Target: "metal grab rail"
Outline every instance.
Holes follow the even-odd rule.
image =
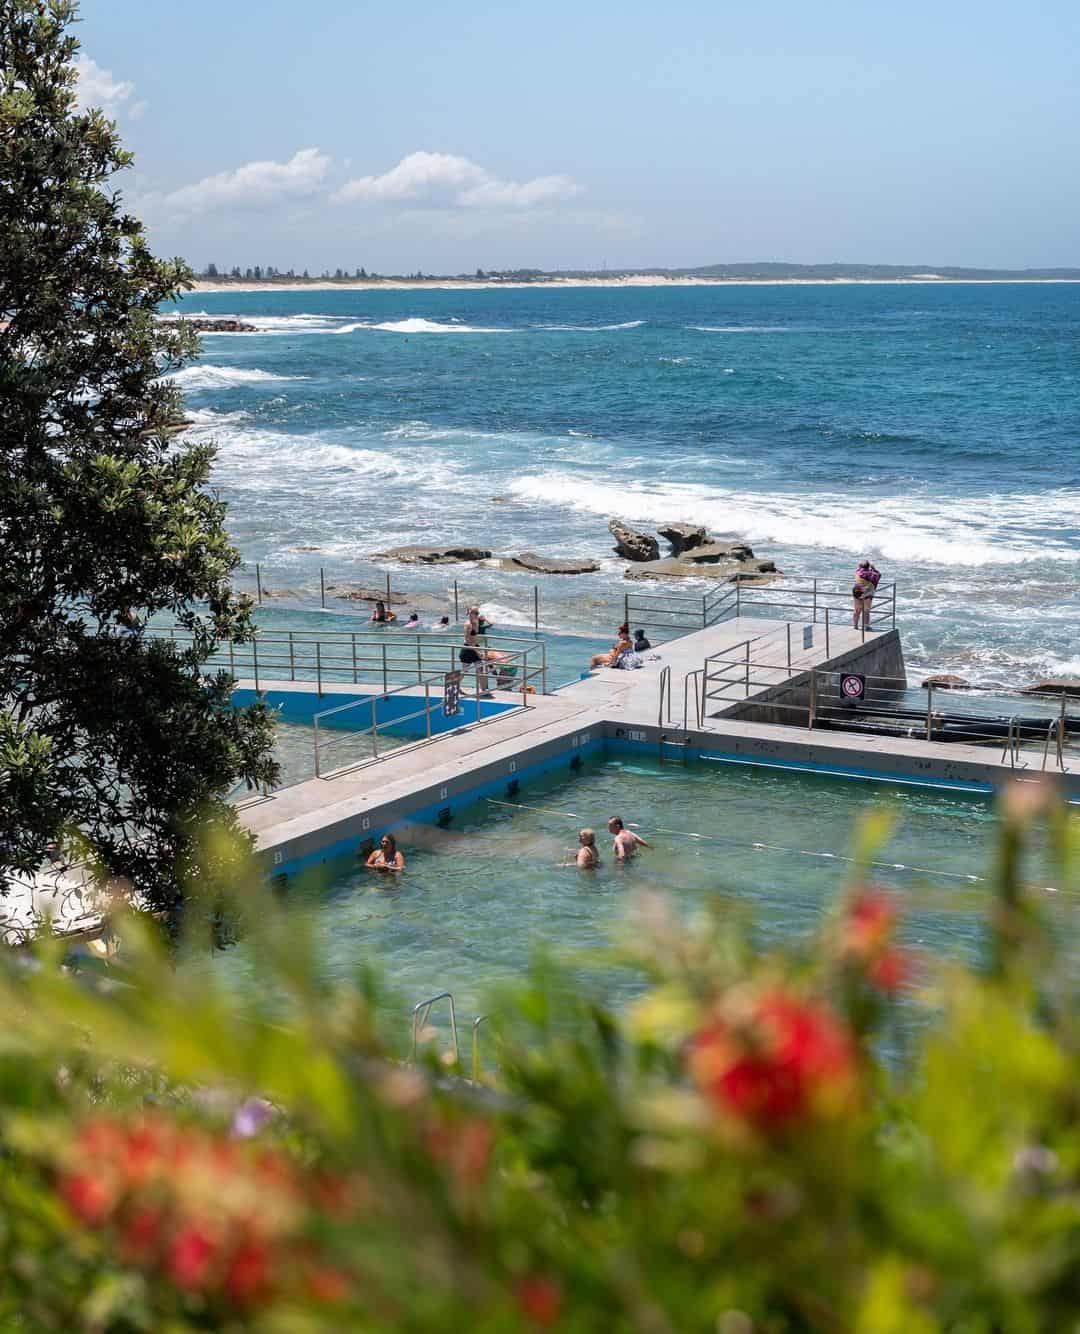
[[[480,1082],[481,1072],[480,1045],[479,1032],[481,1024],[489,1018],[486,1013],[475,1017],[472,1025],[471,1046],[471,1078],[474,1083]]]
[[[249,645],[230,645],[210,656],[207,666],[227,669],[234,678],[250,673],[257,691],[270,681],[314,682],[321,696],[324,682],[359,684],[363,678],[381,680],[384,691],[390,688],[391,678],[419,683],[425,674],[457,669],[460,640],[434,633],[405,635],[382,631],[288,631],[274,633],[258,632]],[[547,693],[547,641],[530,636],[489,635],[481,637],[483,647],[524,655],[534,679],[539,679],[540,693]],[[175,627],[149,627],[147,634],[183,647],[190,645],[195,636],[189,631]]]
[[[692,678],[703,677],[703,668],[697,668],[687,672],[684,677],[683,690],[683,730],[688,732],[688,687]],[[698,730],[702,728],[703,705],[704,703],[702,691],[695,686],[694,694],[695,706],[695,719]]]
[[[665,665],[660,672],[659,681],[658,725],[662,727],[666,725],[666,722],[670,722],[671,708],[671,670],[670,665]],[[665,720],[665,697],[666,695],[667,711]]]
[[[456,1067],[459,1061],[459,1047],[454,1000],[451,993],[443,992],[416,1005],[411,1012],[411,1062],[416,1062],[418,1038],[420,1029],[426,1025],[432,1007],[441,1000],[448,1000],[453,1053],[452,1062]]]
[[[1049,743],[1052,735],[1056,737],[1056,760],[1058,767],[1063,773],[1066,769],[1063,750],[1065,729],[1064,724],[1064,717],[1050,720],[1044,743],[1041,770],[1045,772],[1047,763]]]

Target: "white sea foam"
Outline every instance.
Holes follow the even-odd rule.
[[[196,391],[229,388],[249,384],[305,380],[311,377],[273,373],[256,368],[226,367],[198,363],[184,368],[165,377],[183,388]]]
[[[637,328],[645,324],[645,320],[633,320],[625,322],[601,325],[542,324],[533,326],[536,330],[558,332],[590,332],[617,331]]]
[[[484,600],[480,604],[485,616],[495,627],[493,633],[497,635],[501,630],[509,626],[532,627],[533,623],[532,615],[524,611],[507,606],[498,602]]]
[[[627,521],[651,523],[680,519],[705,523],[718,533],[738,534],[750,541],[874,555],[898,562],[956,567],[1008,566],[1040,561],[1076,561],[1077,551],[1051,543],[1033,527],[1040,522],[1052,533],[1056,515],[1077,507],[1080,497],[1076,491],[988,496],[973,504],[969,498],[905,497],[860,498],[858,505],[842,493],[797,494],[738,491],[691,483],[656,481],[612,482],[574,473],[552,471],[516,477],[508,491],[520,500],[605,515],[617,510]]]
[[[516,331],[509,328],[472,326],[462,323],[442,323],[421,318],[408,318],[402,320],[385,322],[367,325],[359,324],[356,328],[368,328],[372,330],[408,334],[435,333],[443,334],[448,333],[454,334],[471,333],[486,334],[511,333]]]
[[[798,332],[794,328],[787,326],[685,326],[694,331],[708,333],[737,334],[751,333],[755,334],[766,333],[775,333]]]

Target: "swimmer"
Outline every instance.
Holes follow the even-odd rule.
[[[576,856],[576,865],[582,869],[596,869],[601,864],[593,830],[589,828],[580,830],[579,839],[580,847]]]
[[[627,861],[635,855],[638,846],[647,848],[651,846],[648,842],[626,827],[622,819],[618,817],[612,817],[608,822],[607,828],[613,836],[613,853],[617,860]]]
[[[382,871],[396,872],[403,871],[405,867],[405,860],[403,855],[397,848],[395,838],[391,835],[387,834],[381,837],[379,848],[372,852],[365,863],[367,868]]]

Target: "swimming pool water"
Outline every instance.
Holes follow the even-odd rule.
[[[411,1005],[445,990],[454,993],[461,1028],[484,1009],[491,989],[520,975],[540,945],[574,957],[573,975],[618,1007],[643,987],[643,980],[626,970],[600,972],[583,954],[608,943],[639,890],[664,890],[682,911],[693,911],[720,895],[731,914],[748,913],[762,948],[807,934],[821,923],[852,869],[835,855],[849,853],[856,824],[871,809],[885,807],[896,822],[880,860],[920,870],[875,867],[873,880],[895,890],[904,905],[903,940],[928,956],[976,960],[982,950],[990,901],[989,884],[967,878],[987,875],[996,821],[992,800],[978,796],[713,763],[669,764],[609,750],[606,758],[523,787],[509,799],[529,809],[480,801],[459,814],[448,829],[412,825],[394,830],[408,861],[405,874],[392,877],[366,871],[359,862],[327,883],[294,885],[284,896],[290,912],[308,916],[329,972],[344,976],[369,963],[382,975],[404,1024]],[[653,844],[628,866],[613,862],[605,821],[617,813]],[[1063,921],[1073,898],[1068,886],[1056,884],[1042,849],[1033,848],[1026,871],[1033,884],[1055,887],[1042,895]],[[222,969],[242,987],[254,982],[244,943],[228,952],[191,961],[191,966]],[[569,866],[581,826],[595,828],[603,865],[591,874]]]

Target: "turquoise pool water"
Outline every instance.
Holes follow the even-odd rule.
[[[987,884],[967,878],[987,874],[996,823],[992,801],[978,796],[703,762],[686,766],[609,753],[606,759],[524,787],[511,799],[531,809],[477,802],[445,829],[413,826],[397,831],[408,867],[400,878],[376,874],[356,865],[326,883],[287,890],[288,911],[309,915],[328,969],[343,976],[366,962],[379,969],[405,1022],[411,1005],[445,990],[454,993],[461,1027],[484,1009],[492,987],[520,975],[538,946],[551,946],[573,958],[608,942],[640,890],[665,890],[682,911],[692,911],[720,894],[732,913],[748,913],[762,947],[812,931],[820,923],[851,869],[834,855],[848,853],[857,820],[871,808],[886,806],[896,821],[881,860],[919,870],[878,867],[873,878],[895,890],[905,905],[904,939],[928,955],[973,960],[982,949],[989,899]],[[644,985],[631,972],[598,972],[594,959],[574,962],[575,976],[617,1006]],[[612,862],[604,824],[615,813],[634,823],[653,846],[628,867]],[[1043,897],[1064,920],[1073,899],[1068,887],[1056,884],[1040,849],[1034,848],[1027,869],[1033,884],[1055,887]],[[582,825],[596,828],[604,865],[591,874],[567,865]],[[224,969],[243,986],[253,983],[251,964],[243,945],[191,966]]]

